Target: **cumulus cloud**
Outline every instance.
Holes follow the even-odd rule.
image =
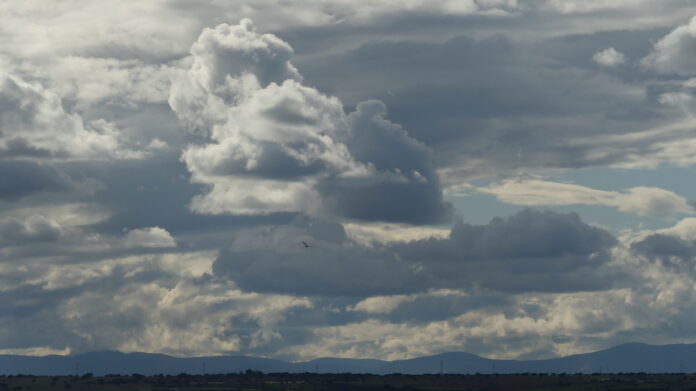
[[[46,80],[51,90],[63,97],[75,100],[80,108],[102,104],[108,104],[126,106],[135,106],[141,103],[159,103],[166,102],[169,94],[171,75],[174,69],[165,64],[150,64],[137,60],[124,60],[109,58],[102,58],[69,56],[55,59],[47,64],[32,69],[20,68],[16,71],[33,78]]]
[[[601,1],[463,0],[388,2],[338,0],[279,2],[274,0],[197,2],[107,2],[99,0],[46,7],[42,2],[0,3],[0,67],[11,74],[0,81],[0,221],[0,350],[31,353],[121,349],[193,355],[238,353],[296,359],[324,356],[403,358],[455,349],[496,357],[535,357],[582,352],[632,340],[666,343],[693,340],[695,291],[693,263],[696,226],[689,217],[671,229],[651,231],[618,242],[605,231],[585,224],[576,215],[528,211],[480,225],[461,222],[451,229],[417,224],[437,221],[450,211],[441,198],[435,166],[447,182],[460,184],[472,178],[504,178],[514,171],[591,166],[655,167],[665,162],[687,165],[695,163],[694,119],[671,123],[682,108],[687,116],[693,104],[689,41],[692,35],[684,25],[657,42],[642,67],[684,79],[672,82],[625,66],[620,73],[597,72],[592,55],[607,65],[645,56],[659,33],[696,11],[696,7],[681,0],[667,0],[658,13],[644,0]],[[522,181],[517,188],[503,181],[484,188],[506,202],[527,205],[604,205],[640,215],[692,214],[680,195],[650,186],[610,191],[544,181]],[[258,33],[250,22],[202,31],[203,27],[251,16],[260,28],[279,36]],[[145,160],[118,160],[138,145],[148,152]]]
[[[646,68],[655,70],[660,73],[675,74],[687,76],[696,74],[696,31],[696,17],[693,17],[687,24],[679,26],[654,44],[653,50],[648,56],[641,60],[641,65]]]
[[[604,268],[610,263],[610,250],[616,243],[614,237],[604,230],[584,224],[576,214],[563,214],[546,211],[525,210],[506,218],[496,218],[486,225],[455,224],[448,239],[427,239],[393,246],[401,259],[414,262],[433,274],[435,281],[445,281],[450,284],[441,287],[467,286],[487,290],[513,292],[538,291],[554,292],[606,289],[613,279],[621,279],[609,268]]]
[[[79,115],[66,112],[63,107],[59,96],[38,86],[30,84],[14,76],[0,73],[0,122],[2,126],[0,134],[0,156],[7,158],[26,158],[43,159],[47,158],[70,159],[101,159],[111,157],[135,157],[136,154],[122,147],[118,131],[113,124],[103,120],[96,120],[86,124]]]
[[[506,219],[496,218],[486,225],[479,226],[460,223],[454,226],[447,238],[433,238],[369,247],[349,240],[340,224],[322,222],[299,217],[288,225],[247,231],[237,234],[229,247],[221,251],[213,267],[215,274],[233,279],[243,290],[303,295],[352,296],[390,295],[423,292],[431,289],[464,288],[473,290],[519,292],[536,291],[567,291],[605,289],[610,280],[611,270],[603,267],[609,262],[608,252],[615,243],[615,239],[605,231],[584,224],[577,215],[526,210]],[[300,241],[312,244],[306,249]]]
[[[129,230],[124,237],[124,244],[128,247],[151,247],[155,248],[162,247],[173,247],[177,245],[170,233],[164,229],[159,227],[148,227],[146,228]]]
[[[597,64],[607,67],[615,67],[622,64],[627,60],[624,54],[615,50],[613,47],[611,47],[594,54],[592,58]]]
[[[374,249],[359,246],[349,242],[341,224],[310,220],[298,216],[291,224],[253,230],[237,234],[229,247],[221,251],[213,267],[215,273],[233,280],[243,289],[250,291],[306,295],[328,295],[332,296],[351,295],[391,294],[425,289],[424,281],[419,277],[416,269],[390,255]],[[313,246],[305,249],[302,240]]]
[[[399,126],[386,119],[386,106],[377,100],[359,103],[355,112],[345,115],[340,100],[322,94],[315,89],[301,85],[301,76],[289,61],[293,51],[289,45],[273,35],[257,33],[251,21],[245,20],[236,26],[221,25],[214,29],[206,29],[192,47],[193,65],[172,88],[169,104],[186,125],[210,136],[209,144],[189,145],[182,156],[192,174],[192,181],[208,185],[210,191],[192,200],[192,209],[203,213],[262,214],[276,212],[301,212],[315,216],[330,216],[356,219],[424,223],[438,221],[448,217],[451,207],[443,202],[432,154],[428,147],[412,138]]]
[[[552,182],[534,179],[524,179],[522,180],[509,180],[476,189],[481,192],[493,195],[499,200],[510,204],[531,206],[548,205],[600,205],[614,207],[623,212],[646,216],[650,215],[665,216],[694,213],[694,209],[688,200],[672,192],[658,188],[641,186],[628,189],[623,192],[598,190],[575,184]]]
[[[3,327],[0,337],[0,344],[19,353],[28,353],[36,346],[45,346],[47,350],[65,350],[67,346],[72,353],[109,349],[191,355],[222,354],[257,349],[264,349],[264,336],[274,334],[285,313],[291,309],[311,307],[312,303],[302,298],[241,292],[229,281],[212,279],[209,273],[213,254],[204,252],[186,254],[160,254],[91,260],[80,265],[44,263],[29,263],[21,265],[0,265],[3,288],[0,292],[0,323]],[[5,278],[11,272],[16,280]],[[44,326],[50,326],[51,332],[46,332]]]
[[[681,220],[672,227],[651,231],[642,232],[630,244],[631,249],[649,258],[660,259],[667,262],[673,266],[676,265],[670,257],[677,257],[690,263],[680,265],[685,271],[692,272],[694,271],[690,264],[694,257],[696,257],[696,218],[690,217]]]

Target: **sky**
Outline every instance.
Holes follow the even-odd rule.
[[[696,181],[696,4],[686,0],[409,0],[295,1],[261,0],[0,1],[0,354],[74,354],[98,350],[155,352],[179,356],[242,354],[298,361],[322,357],[400,359],[461,350],[491,358],[548,358],[597,350],[628,342],[659,344],[696,342]]]

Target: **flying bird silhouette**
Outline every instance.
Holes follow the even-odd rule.
[[[309,248],[312,247],[312,246],[308,244],[304,241],[302,241],[302,245],[303,244],[305,248]]]

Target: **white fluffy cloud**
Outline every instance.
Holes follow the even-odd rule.
[[[98,120],[85,124],[78,114],[69,113],[64,110],[59,96],[36,85],[30,84],[16,77],[0,73],[0,155],[11,158],[102,159],[112,157],[118,158],[135,157],[139,155],[124,148],[118,131],[113,124],[103,120]]]
[[[183,153],[183,159],[192,173],[192,181],[209,185],[209,192],[193,199],[192,209],[203,213],[262,214],[276,212],[302,212],[312,215],[413,222],[430,222],[447,217],[449,206],[443,203],[430,149],[410,137],[402,128],[386,119],[386,107],[379,101],[361,102],[354,113],[346,115],[339,100],[302,85],[300,74],[289,61],[293,51],[289,45],[273,35],[257,33],[251,21],[244,20],[237,26],[221,25],[213,29],[206,29],[192,48],[193,66],[174,84],[169,102],[172,108],[186,125],[209,137],[209,143],[189,146]],[[399,193],[400,200],[391,199]]]
[[[80,107],[86,107],[91,105],[114,104],[125,106],[133,106],[141,102],[152,103],[159,103],[166,102],[169,94],[171,75],[174,69],[164,64],[148,64],[138,60],[122,60],[118,59],[70,56],[53,59],[50,63],[31,69],[19,69],[18,72],[22,72],[35,78],[45,79],[50,85],[52,90],[64,97],[74,99]]]
[[[492,195],[504,202],[519,205],[537,206],[542,205],[601,205],[614,207],[623,212],[636,214],[644,216],[651,215],[665,216],[683,214],[691,214],[695,212],[688,200],[672,192],[660,188],[640,186],[628,189],[623,192],[598,190],[583,186],[573,184],[552,182],[534,179],[525,180],[510,180],[497,183],[478,189],[478,191]]]
[[[645,67],[661,73],[669,73],[687,76],[696,74],[696,17],[693,17],[687,24],[679,26],[654,44],[653,52],[651,53],[641,61],[641,65]]]
[[[150,227],[146,228],[129,230],[124,237],[124,244],[128,247],[151,247],[155,248],[162,247],[172,247],[176,246],[176,242],[168,231],[159,227]]]
[[[597,64],[607,67],[615,67],[622,64],[627,60],[624,54],[615,50],[613,47],[611,47],[594,54],[592,58]]]

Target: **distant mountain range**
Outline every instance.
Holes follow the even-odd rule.
[[[388,361],[369,359],[322,358],[304,362],[294,363],[278,360],[245,356],[225,356],[178,358],[160,354],[138,353],[125,353],[105,351],[66,356],[51,355],[42,357],[11,355],[0,355],[0,374],[69,375],[91,373],[95,375],[136,373],[145,375],[168,374],[237,373],[248,369],[265,372],[365,373],[378,374],[400,373],[404,374],[463,373],[589,373],[643,372],[656,373],[681,372],[696,372],[696,344],[685,344],[656,346],[636,343],[630,343],[597,352],[543,360],[495,360],[483,358],[469,353],[453,352],[405,360]]]

